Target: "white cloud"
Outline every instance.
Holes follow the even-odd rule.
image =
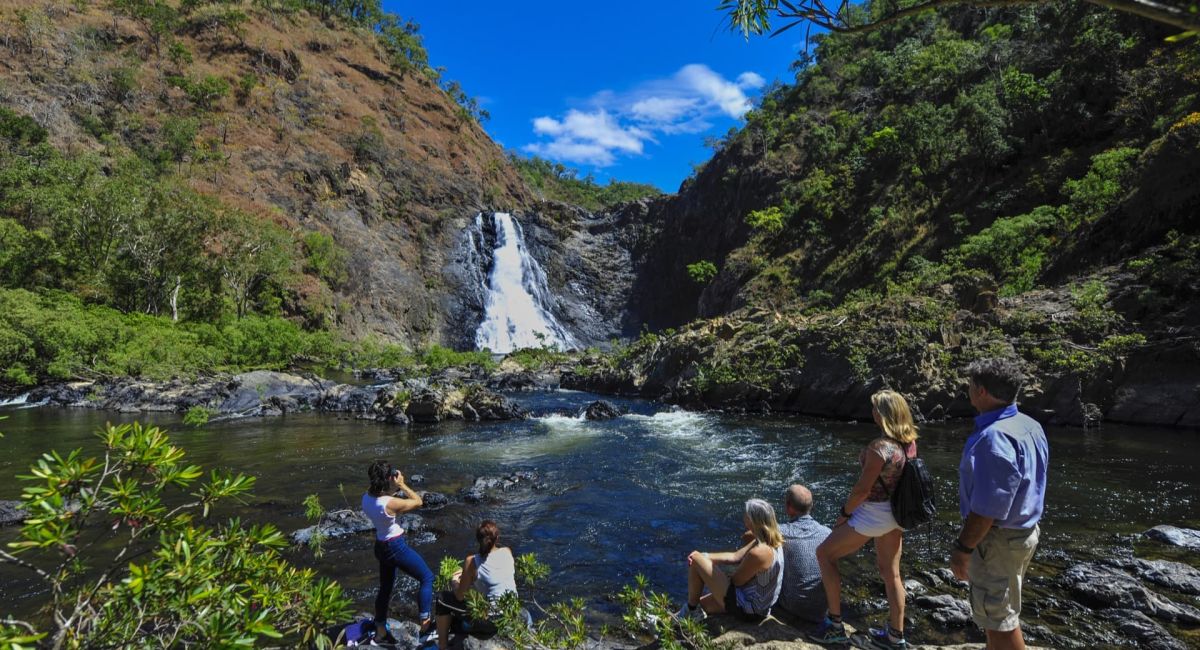
[[[741,119],[753,105],[746,92],[765,86],[765,79],[752,71],[743,72],[733,82],[703,64],[688,64],[669,77],[650,81],[623,92],[599,91],[588,101],[586,110],[572,109],[559,119],[544,115],[533,120],[534,133],[549,140],[526,145],[525,150],[553,159],[602,167],[614,164],[618,155],[642,155],[646,142],[656,142],[654,134],[670,135],[703,132],[713,127],[712,119],[721,117]]]
[[[750,71],[742,73],[737,79],[737,85],[744,90],[752,90],[760,88],[766,85],[766,81],[762,76]]]
[[[634,103],[630,108],[630,112],[635,119],[651,122],[673,122],[692,111],[698,106],[699,100],[694,98],[676,97],[649,97]]]

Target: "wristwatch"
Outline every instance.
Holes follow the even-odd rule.
[[[972,547],[966,546],[959,538],[955,538],[953,543],[954,549],[960,552],[967,554],[972,554],[976,550]]]

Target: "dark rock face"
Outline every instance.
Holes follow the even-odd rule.
[[[18,524],[22,523],[27,517],[20,501],[12,500],[0,500],[0,526],[4,526]]]
[[[1195,551],[1200,551],[1200,531],[1167,525],[1160,525],[1146,531],[1145,535],[1150,538],[1170,545],[1184,548]]]
[[[1149,590],[1137,580],[1119,569],[1097,564],[1078,564],[1068,569],[1061,577],[1064,586],[1073,594],[1088,604],[1101,608],[1129,609],[1138,611],[1158,619],[1190,625],[1200,624],[1200,611],[1189,605],[1174,602]]]
[[[600,400],[590,403],[583,411],[584,418],[588,420],[603,420],[616,418],[626,414],[627,410],[617,406],[609,401],[604,400]]]
[[[629,296],[634,277],[629,255],[631,236],[628,219],[619,214],[593,214],[577,207],[543,200],[526,211],[511,213],[523,235],[528,252],[544,270],[550,293],[541,297],[544,305],[582,346],[603,343],[615,337],[626,336],[636,331],[637,324],[629,316]],[[487,291],[497,240],[496,227],[488,211],[460,231],[443,269],[442,278],[448,290],[443,294],[442,307],[450,316],[442,330],[442,338],[455,349],[475,348],[475,333],[484,316]]]

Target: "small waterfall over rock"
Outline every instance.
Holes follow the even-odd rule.
[[[490,251],[479,251],[478,259],[491,258],[491,271],[486,281],[484,315],[475,335],[476,348],[505,353],[521,348],[551,345],[563,350],[577,347],[576,341],[569,331],[556,320],[550,308],[553,297],[548,287],[545,273],[538,262],[529,255],[520,224],[507,213],[492,213],[487,224],[481,212],[476,218],[475,233],[469,233],[476,247],[485,246],[488,239],[485,235],[488,226],[494,231],[494,248]]]

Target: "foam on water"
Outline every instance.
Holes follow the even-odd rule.
[[[0,407],[21,406],[27,404],[29,393],[25,393],[8,399],[0,399]]]

